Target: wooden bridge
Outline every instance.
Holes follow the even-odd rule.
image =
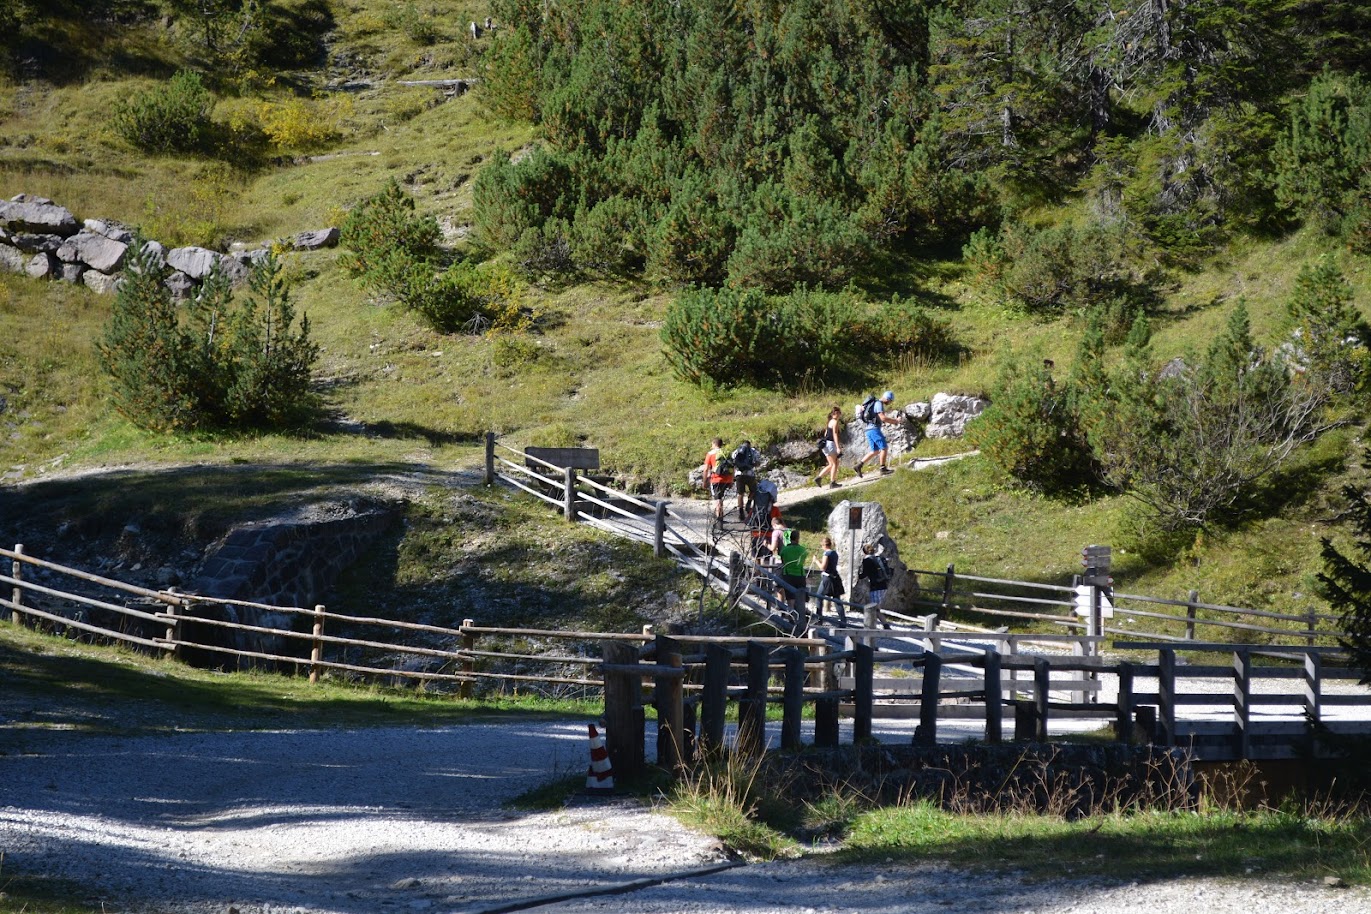
[[[27,554],[22,545],[0,551],[11,563],[0,605],[12,623],[178,657],[191,650],[219,655],[226,666],[267,667],[316,679],[327,674],[395,683],[409,682],[467,697],[497,689],[606,700],[612,748],[628,767],[648,743],[646,707],[656,707],[659,758],[674,766],[722,738],[727,720],[743,745],[829,745],[840,739],[958,740],[1059,739],[1084,730],[1111,729],[1119,738],[1185,747],[1206,758],[1265,758],[1331,751],[1340,735],[1371,733],[1371,695],[1340,655],[1333,617],[1311,611],[1278,613],[1204,603],[1194,591],[1181,600],[1115,593],[1111,613],[1080,616],[1078,587],[970,575],[954,570],[911,570],[920,586],[915,615],[884,613],[896,629],[816,627],[801,639],[783,634],[789,623],[768,579],[738,554],[717,548],[668,503],[643,500],[587,476],[595,467],[558,466],[534,454],[507,461],[488,440],[487,479],[501,478],[584,523],[644,542],[755,612],[765,637],[706,637],[652,632],[604,633],[484,627],[468,619],[456,628],[329,612],[325,606],[281,607],[142,588]],[[274,629],[207,617],[200,611],[208,604],[256,607],[295,621]],[[252,652],[225,646],[214,630],[249,631],[273,647]],[[1053,634],[1009,632],[988,627],[1005,619],[1060,630]],[[766,733],[770,705],[781,708],[779,731]]]

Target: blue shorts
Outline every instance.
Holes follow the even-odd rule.
[[[878,427],[866,429],[866,437],[870,450],[874,452],[887,449],[887,441],[881,429]]]

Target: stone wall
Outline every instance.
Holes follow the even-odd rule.
[[[288,515],[237,527],[209,551],[198,575],[185,590],[209,597],[309,608],[324,602],[326,593],[342,572],[359,560],[376,539],[391,529],[401,515],[398,508],[380,504],[355,501],[311,505]],[[183,638],[236,649],[308,657],[310,644],[305,640],[189,623],[183,626]],[[303,632],[313,628],[309,616],[225,604],[207,603],[196,607],[193,616]],[[233,657],[213,652],[187,652],[186,659],[199,665],[236,666]]]
[[[6,201],[0,201],[0,271],[23,273],[37,279],[51,279],[83,284],[102,295],[116,291],[135,236],[131,227],[111,220],[97,219],[78,220],[69,210],[46,198],[21,193]],[[268,249],[274,246],[300,251],[336,246],[340,234],[335,227],[302,233],[276,242],[263,241],[255,247],[236,245],[226,254],[195,246],[168,248],[154,240],[144,240],[144,249],[169,268],[165,283],[178,299],[191,297],[206,277],[217,268],[236,285],[245,281],[255,263],[267,256]]]

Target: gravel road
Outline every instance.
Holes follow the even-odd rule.
[[[1371,892],[1307,882],[1184,880],[1118,887],[1077,881],[1028,882],[1013,875],[989,877],[941,865],[833,867],[822,858],[734,867],[719,843],[623,799],[580,798],[557,812],[516,812],[504,802],[526,789],[568,774],[583,776],[589,755],[584,722],[464,724],[444,728],[204,733],[129,738],[82,736],[69,731],[25,731],[0,727],[0,850],[3,868],[68,878],[88,887],[94,910],[167,914],[361,914],[406,911],[469,914],[528,909],[545,912],[802,914],[806,912],[1149,912],[1153,914],[1303,914],[1371,911]]]

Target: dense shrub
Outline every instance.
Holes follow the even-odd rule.
[[[1327,256],[1301,268],[1286,308],[1292,332],[1291,346],[1295,361],[1308,383],[1327,390],[1331,396],[1342,397],[1366,390],[1371,368],[1371,328],[1355,306],[1351,287],[1333,259]]]
[[[197,73],[183,70],[161,85],[139,93],[117,104],[112,115],[112,127],[122,138],[144,151],[156,153],[201,151],[206,147],[211,135],[211,115],[215,101]]]
[[[481,269],[464,262],[443,270],[438,254],[439,230],[435,218],[417,214],[413,198],[392,179],[381,192],[355,205],[340,230],[340,244],[346,249],[339,261],[370,294],[396,302],[419,315],[428,325],[441,332],[481,332],[492,327],[516,329],[528,322],[519,288],[507,271],[497,268]]]
[[[967,430],[968,438],[992,464],[1025,487],[1047,493],[1057,493],[1081,489],[1093,484],[1098,476],[1090,448],[1071,403],[1071,392],[1053,378],[1051,367],[1043,362],[1032,368],[1016,362],[1007,366],[991,398],[991,405]]]
[[[1371,203],[1371,85],[1358,76],[1325,73],[1312,81],[1306,93],[1292,105],[1286,130],[1278,139],[1274,151],[1277,197],[1281,204],[1334,232],[1344,232],[1357,246],[1370,239],[1366,221]]]
[[[1324,571],[1317,576],[1330,605],[1341,617],[1341,629],[1345,634],[1340,643],[1349,652],[1354,666],[1363,673],[1363,683],[1371,682],[1371,492],[1364,486],[1348,485],[1341,490],[1348,503],[1346,514],[1350,522],[1354,538],[1351,550],[1340,550],[1327,536],[1321,540]],[[1363,472],[1371,475],[1371,449],[1364,449],[1362,457]]]
[[[683,293],[669,307],[661,334],[667,359],[680,379],[707,387],[724,387],[745,383],[793,387],[802,381],[831,382],[844,373],[849,380],[861,377],[874,366],[890,358],[915,353],[936,357],[956,351],[947,326],[913,305],[899,301],[874,307],[850,290],[836,293],[800,287],[785,295],[768,296],[757,289],[695,288]]]
[[[308,418],[316,403],[309,390],[310,371],[319,349],[310,339],[308,319],[301,317],[298,326],[279,262],[272,255],[253,267],[248,294],[237,301],[225,277],[216,270],[180,314],[162,280],[167,268],[142,250],[139,243],[121,285],[99,349],[102,367],[112,382],[115,407],[137,426],[158,431],[187,431],[203,429],[279,429],[298,425]]]

